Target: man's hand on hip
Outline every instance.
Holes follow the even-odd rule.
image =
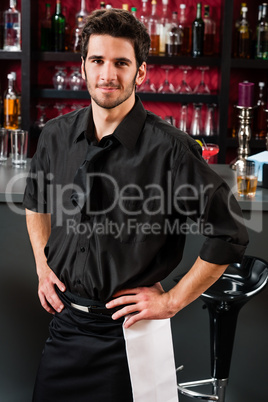
[[[175,315],[177,311],[173,311],[170,307],[170,298],[169,293],[165,293],[160,283],[158,283],[150,287],[140,287],[132,289],[126,289],[118,292],[114,295],[115,299],[107,303],[105,307],[110,308],[119,307],[124,304],[124,307],[113,314],[112,318],[115,320],[125,316],[128,316],[126,321],[123,327],[128,328],[136,322],[141,320],[152,319],[164,319],[169,318]]]
[[[60,281],[52,270],[47,266],[42,268],[42,274],[39,275],[39,281],[38,294],[41,304],[46,311],[52,314],[55,314],[55,311],[61,312],[64,307],[63,303],[59,298],[55,290],[55,285],[63,292],[66,290],[65,285]]]

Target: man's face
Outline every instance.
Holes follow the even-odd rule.
[[[133,45],[130,40],[123,38],[117,38],[107,35],[91,35],[89,40],[87,57],[84,63],[82,60],[82,76],[86,81],[88,90],[93,101],[99,106],[106,109],[111,109],[121,104],[134,95],[135,88],[135,84],[140,85],[145,77],[146,67],[144,62],[137,71],[135,54]]]

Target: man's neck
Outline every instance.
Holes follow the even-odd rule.
[[[135,93],[131,97],[117,107],[110,109],[105,109],[99,106],[92,99],[92,109],[93,119],[95,127],[95,135],[97,140],[99,141],[105,136],[112,134],[117,127],[129,112],[135,104]]]

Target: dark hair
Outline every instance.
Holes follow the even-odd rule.
[[[84,61],[86,60],[90,35],[109,35],[113,37],[124,38],[129,39],[133,44],[138,68],[147,59],[150,47],[150,37],[144,25],[128,11],[121,9],[110,9],[108,10],[96,10],[91,13],[87,19],[82,31],[81,52]]]

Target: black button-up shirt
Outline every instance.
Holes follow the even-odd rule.
[[[191,229],[189,217],[206,237],[199,254],[202,259],[214,263],[222,264],[241,261],[248,241],[247,233],[242,223],[242,216],[238,204],[224,181],[212,171],[201,155],[201,147],[192,138],[143,108],[142,104],[137,97],[135,105],[111,135],[103,137],[98,143],[95,139],[91,106],[68,114],[49,121],[43,129],[31,166],[24,198],[24,206],[28,209],[43,213],[51,213],[51,234],[45,249],[48,264],[71,293],[106,302],[119,289],[140,286],[148,286],[164,279],[179,263],[182,257],[186,235]]]

